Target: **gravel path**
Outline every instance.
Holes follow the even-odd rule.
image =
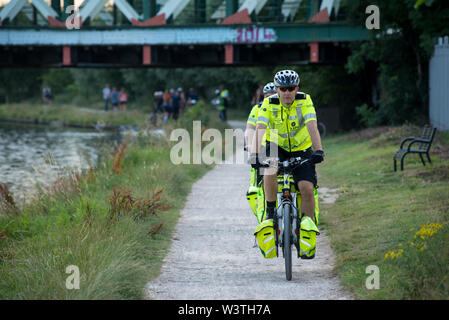
[[[255,243],[253,232],[257,225],[257,221],[250,209],[245,196],[249,181],[249,165],[224,165],[217,166],[194,184],[185,207],[181,212],[174,235],[172,246],[163,264],[161,274],[156,280],[147,284],[145,290],[148,299],[168,300],[175,299],[198,300],[271,299],[292,299],[296,300],[309,299],[352,299],[351,295],[341,289],[337,278],[333,273],[334,258],[324,229],[317,238],[317,251],[315,259],[311,260],[296,259],[296,250],[293,250],[293,273],[291,281],[286,281],[285,276],[284,262],[283,258],[264,259]],[[229,122],[234,127],[241,127],[244,122]]]

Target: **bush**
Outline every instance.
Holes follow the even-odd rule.
[[[369,108],[367,104],[363,104],[363,105],[356,107],[356,111],[357,115],[360,117],[360,122],[366,127],[374,127],[379,125],[380,123],[377,112],[373,109]]]

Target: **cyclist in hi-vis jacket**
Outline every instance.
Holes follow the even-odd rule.
[[[258,186],[263,177],[259,174],[258,169],[251,168],[250,175],[250,184],[246,196],[249,202],[251,208],[256,216],[257,217],[256,207],[257,205],[257,200]],[[245,138],[245,150],[248,151],[248,146],[252,146],[252,141],[254,134],[258,117],[258,115],[262,102],[253,106],[249,115],[244,136]],[[276,93],[275,86],[273,82],[271,82],[266,84],[263,88],[264,99]]]
[[[314,222],[314,214],[315,206],[314,189],[317,183],[315,164],[324,161],[324,154],[317,125],[317,117],[313,103],[309,95],[298,91],[300,81],[299,76],[294,70],[283,70],[276,73],[274,79],[277,94],[264,99],[259,111],[256,129],[250,149],[250,163],[253,168],[260,168],[260,161],[270,156],[270,149],[277,151],[280,162],[293,157],[311,158],[311,162],[306,165],[297,167],[293,172],[293,178],[301,194],[301,221],[301,229],[319,233],[318,229]],[[275,217],[276,208],[277,180],[277,174],[272,172],[268,174],[265,171],[263,180],[265,191],[268,219]],[[311,249],[315,249],[317,243],[308,243]],[[301,237],[301,241],[310,241]]]

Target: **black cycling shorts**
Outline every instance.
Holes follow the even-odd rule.
[[[296,184],[300,181],[308,181],[313,183],[314,187],[318,186],[317,185],[317,177],[315,168],[315,164],[310,162],[309,162],[297,167],[293,171],[293,177]],[[283,161],[287,160],[292,157],[298,157],[310,159],[313,152],[311,147],[307,149],[302,151],[289,152],[283,149],[276,145],[272,144],[273,146],[277,147],[278,151],[278,155],[279,161]],[[265,148],[265,153],[262,149],[262,154],[265,154],[268,158],[270,155],[270,144],[267,140],[267,144]],[[261,162],[264,159],[260,159]]]

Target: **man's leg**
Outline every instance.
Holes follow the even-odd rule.
[[[300,191],[301,195],[301,213],[303,213],[307,216],[309,216],[313,221],[314,219],[315,202],[314,191],[314,186],[312,182],[304,180],[298,182],[298,187]]]
[[[274,213],[276,204],[277,184],[277,175],[275,174],[271,174],[269,175],[265,173],[263,177],[266,203],[267,203],[267,211],[265,219],[273,219],[274,217]]]

